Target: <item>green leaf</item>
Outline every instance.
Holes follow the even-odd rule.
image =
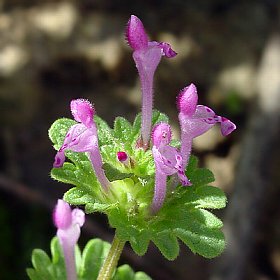
[[[152,280],[151,276],[150,278],[146,273],[139,271],[141,272],[136,272],[134,280]]]
[[[160,112],[157,110],[153,110],[152,120],[152,124],[153,126],[158,123],[160,122],[164,122],[168,123],[169,121],[168,117],[164,114]],[[139,137],[141,128],[141,114],[137,114],[134,121],[132,128],[132,136],[136,139]]]
[[[59,168],[53,168],[51,171],[51,177],[56,180],[59,181],[70,184],[83,187],[88,191],[92,193],[95,189],[99,189],[100,185],[94,173],[93,172],[91,165],[89,161],[85,162],[79,166],[66,162],[64,163],[63,167]]]
[[[178,228],[178,229],[175,230],[177,236],[191,249],[193,253],[197,253],[206,258],[213,258],[221,254],[223,251],[225,247],[225,241],[223,233],[219,230],[211,230],[211,231],[207,228],[204,229],[204,234],[197,234],[197,233],[184,230]]]
[[[38,273],[37,273],[35,269],[27,268],[26,270],[27,274],[31,280],[43,280],[43,277],[42,279]]]
[[[96,115],[94,117],[94,120],[96,124],[98,131],[98,136],[99,144],[100,146],[107,145],[112,143],[114,138],[113,139],[112,130],[104,120]]]
[[[189,161],[187,167],[187,174],[192,174],[198,167],[198,158],[195,156],[191,155],[189,159]]]
[[[124,264],[117,269],[115,274],[112,279],[113,280],[153,280],[148,275],[143,272],[139,272],[135,273],[129,265],[125,264]]]
[[[66,280],[66,271],[65,266],[63,253],[57,237],[53,237],[55,238],[52,238],[50,248],[51,248],[52,260],[52,274],[54,275],[54,279],[64,279]]]
[[[141,127],[141,114],[139,114],[141,113],[137,114],[133,123],[133,132],[134,136],[140,135]]]
[[[43,279],[52,279],[52,276],[50,272],[51,264],[51,262],[47,254],[42,250],[38,249],[34,249],[32,253],[32,263],[38,275],[39,276]]]
[[[50,245],[52,258],[50,259],[47,254],[43,251],[39,249],[35,249],[32,254],[32,263],[34,268],[28,268],[27,273],[30,279],[39,280],[37,279],[43,280],[47,279],[54,280],[67,280],[63,253],[60,245],[56,236],[51,241]],[[81,254],[79,248],[76,246],[75,250],[76,264],[78,268],[80,266],[81,258]]]
[[[227,200],[222,190],[216,187],[208,186],[203,186],[198,188],[195,192],[197,196],[196,204],[197,204],[199,208],[210,209],[220,209],[225,207],[227,202]]]
[[[195,170],[192,174],[191,173],[188,177],[192,184],[196,186],[196,187],[201,186],[214,182],[215,180],[213,173],[210,170],[206,169],[201,169],[203,168]]]
[[[179,245],[176,236],[169,230],[165,230],[167,231],[162,231],[153,235],[152,240],[154,243],[159,249],[164,256],[169,260],[174,260],[179,254]]]
[[[102,188],[95,175],[92,169],[91,163],[87,160],[88,161],[80,162],[79,166],[72,163],[66,162],[64,163],[63,167],[59,168],[53,168],[51,172],[51,177],[58,181],[70,184],[77,186],[76,188],[71,189],[65,193],[64,198],[69,204],[76,205],[81,205],[95,202],[96,199],[102,199],[103,194],[101,190]]]
[[[179,140],[175,139],[172,139],[170,143],[170,145],[176,148],[180,148],[181,144]]]
[[[131,140],[132,131],[132,127],[131,125],[125,118],[121,117],[117,117],[115,120],[114,125],[114,136],[119,139],[121,143],[129,143]]]
[[[195,187],[206,185],[215,181],[215,179],[213,173],[209,170],[205,168],[198,168],[198,160],[195,156],[191,156],[186,170],[186,174],[188,178],[192,183]]]
[[[107,163],[103,164],[103,166],[106,176],[110,182],[111,181],[120,180],[131,177],[134,174],[130,173],[123,173],[119,171],[119,170],[115,168],[111,165]]]
[[[85,280],[96,279],[98,275],[100,269],[108,253],[110,248],[110,244],[101,240],[102,239],[93,239],[88,242],[83,251],[82,256],[82,260],[81,265],[79,269],[79,280]]]
[[[207,258],[212,258],[222,253],[224,249],[225,245],[224,235],[220,230],[222,223],[221,221],[208,211],[201,209],[196,209],[185,207],[181,207],[181,211],[177,209],[169,209],[168,213],[165,213],[166,217],[165,221],[158,221],[155,225],[158,231],[164,230],[167,226],[171,232],[177,237],[183,241],[194,253],[197,253]],[[168,254],[169,252],[164,251],[164,244],[158,244],[157,240],[153,240],[166,258],[171,258]],[[174,217],[176,217],[176,221],[174,221]]]
[[[130,244],[132,248],[135,252],[137,254],[140,256],[143,256],[147,251],[150,240],[150,235],[148,231],[146,230],[136,229],[134,234],[130,240]],[[130,232],[132,232],[131,230]]]
[[[168,123],[169,121],[169,119],[166,114],[164,114],[157,110],[153,110],[152,120],[152,124],[154,125],[158,123],[163,122]]]
[[[64,194],[63,199],[64,200],[70,204],[73,205],[84,205],[88,203],[92,203],[94,201],[94,197],[88,194],[83,188],[79,187],[74,187],[69,190]]]
[[[52,125],[49,130],[49,137],[53,143],[55,148],[58,150],[63,143],[64,141],[65,136],[67,133],[70,127],[77,123],[74,120],[66,118],[62,118],[57,120],[52,124]]]
[[[135,274],[131,267],[130,266],[125,264],[125,265],[120,266],[117,270],[113,278],[113,280],[134,280],[135,278]]]
[[[115,207],[118,204],[101,203],[95,202],[97,203],[87,203],[85,206],[85,212],[88,214],[96,212],[105,213],[107,213],[110,209]]]

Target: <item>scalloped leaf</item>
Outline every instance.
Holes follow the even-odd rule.
[[[193,252],[201,255],[207,258],[212,258],[221,254],[224,249],[225,245],[224,235],[221,231],[222,221],[213,214],[205,209],[216,209],[225,207],[226,203],[226,198],[222,190],[211,186],[200,186],[200,180],[197,184],[190,187],[179,187],[168,196],[162,209],[154,216],[141,215],[135,211],[128,211],[120,207],[108,213],[110,226],[116,228],[116,232],[120,239],[129,241],[133,249],[138,255],[142,255],[146,252],[149,242],[152,241],[167,259],[172,260],[178,256],[179,252],[178,239],[183,241]],[[194,175],[197,170],[205,171],[193,168]]]
[[[174,260],[179,254],[179,245],[176,237],[173,233],[172,231],[168,230],[164,231],[162,231],[158,233],[153,234],[152,239],[152,240],[154,243],[159,249],[162,254],[169,260]]]
[[[75,187],[73,188],[72,188],[65,193],[63,197],[63,200],[71,204],[72,205],[85,205],[93,202],[95,198],[83,189],[84,188],[79,187]]]
[[[65,162],[62,168],[53,168],[51,171],[51,177],[56,180],[62,182],[70,184],[77,186],[75,194],[73,189],[70,193],[65,194],[66,201],[71,204],[77,205],[81,205],[84,203],[78,204],[79,199],[82,203],[85,199],[85,201],[90,202],[90,197],[92,201],[98,196],[100,191],[101,187],[90,167],[86,163],[81,167],[76,166],[71,163]],[[75,199],[72,201],[71,199]]]

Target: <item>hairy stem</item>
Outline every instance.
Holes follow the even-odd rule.
[[[115,269],[117,267],[118,261],[119,259],[125,244],[125,242],[118,239],[116,235],[115,235],[109,252],[102,266],[98,276],[97,280],[109,280],[111,279]]]

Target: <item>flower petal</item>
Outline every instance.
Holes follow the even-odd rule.
[[[142,50],[147,48],[148,46],[148,37],[146,33],[143,25],[140,19],[136,16],[132,15],[129,20],[127,25],[126,32],[126,38],[128,43],[133,50]]]
[[[55,154],[55,159],[53,165],[54,168],[58,168],[62,166],[65,161],[65,156],[64,151],[58,151],[56,155]]]
[[[94,107],[93,106],[88,100],[82,99],[75,99],[77,100],[72,100],[70,106],[72,114],[74,118],[77,122],[79,122],[83,123],[86,127],[90,128],[92,126],[93,120],[93,116],[95,113]]]
[[[71,209],[68,203],[62,200],[63,199],[58,199],[56,206],[53,213],[53,219],[55,226],[59,229],[63,229],[63,230],[67,228],[71,225],[72,221],[72,216]]]
[[[195,113],[193,117],[195,119],[199,119],[203,120],[206,124],[213,125],[217,123],[220,123],[221,125],[221,132],[223,136],[226,136],[236,129],[236,125],[234,123],[227,119],[227,118],[216,115],[214,111],[208,107],[202,105],[198,105]]]
[[[214,124],[207,123],[203,118],[197,118],[199,119],[188,117],[188,116],[181,113],[179,113],[179,117],[181,126],[181,139],[182,137],[181,142],[189,142],[185,139],[182,138],[185,138],[192,139],[204,133],[210,129]]]
[[[75,224],[79,225],[79,227],[82,227],[85,221],[85,214],[83,210],[77,208],[72,210],[72,222],[73,226]]]
[[[167,145],[159,148],[159,149],[155,146],[153,146],[152,151],[155,163],[156,170],[155,173],[155,183],[154,196],[152,206],[152,210],[154,214],[161,208],[165,198],[166,192],[167,176],[177,173],[180,180],[183,186],[187,186],[191,185],[191,183],[186,176],[183,170],[182,161],[182,157],[180,153],[173,147]]]
[[[228,135],[233,131],[236,129],[236,125],[232,122],[229,120],[225,118],[222,118],[221,125],[221,132],[223,136],[227,136]]]
[[[166,175],[172,175],[176,173],[177,173],[179,178],[180,178],[182,185],[186,186],[187,185],[191,185],[190,181],[189,181],[184,172],[183,159],[181,154],[176,148],[167,145],[167,146],[160,147],[159,150],[155,145],[152,150],[156,166],[160,172]]]
[[[190,84],[190,85],[184,88],[179,94],[177,98],[177,105],[179,112],[184,114],[188,116],[192,116],[196,111],[198,99],[197,90],[195,85],[194,84]]]
[[[172,136],[171,128],[169,124],[165,123],[162,122],[154,126],[152,133],[152,139],[153,145],[157,147],[164,146],[168,145],[170,143]]]
[[[158,46],[162,49],[162,55],[168,58],[172,58],[176,56],[177,54],[172,48],[170,44],[165,42],[161,42],[157,44],[159,45]]]
[[[65,229],[58,229],[57,231],[57,235],[59,239],[62,246],[65,247],[74,247],[77,242],[80,236],[80,231],[81,233],[80,226],[77,224],[73,225],[72,224],[69,228]]]
[[[152,46],[147,48],[143,50],[142,49],[134,51],[133,53],[133,57],[135,61],[137,69],[138,69],[140,77],[141,79],[141,75],[146,75],[145,79],[153,80],[153,77],[156,69],[160,61],[162,56],[162,52],[160,48]]]
[[[64,154],[65,150],[70,150],[76,152],[87,152],[97,148],[98,142],[96,130],[94,126],[91,128],[87,128],[85,125],[81,124],[76,124],[71,127],[67,133],[64,141],[63,144],[57,153],[55,157],[55,161],[53,165],[55,167],[61,167],[63,164],[65,160],[65,156]]]
[[[207,117],[211,118],[215,116],[216,116],[215,112],[210,108],[206,106],[202,105],[197,105],[195,109],[195,111],[193,117],[196,118],[209,118]]]

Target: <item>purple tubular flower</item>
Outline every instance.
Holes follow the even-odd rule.
[[[64,201],[59,199],[56,206],[54,211],[53,216],[54,223],[57,228],[57,235],[60,244],[63,250],[67,275],[67,280],[76,280],[77,278],[75,256],[75,246],[79,238],[80,234],[80,229],[83,225],[85,221],[85,215],[82,210],[78,209],[71,210],[69,204]]]
[[[129,45],[134,50],[133,55],[134,60],[139,73],[141,85],[142,95],[142,115],[141,132],[143,144],[143,147],[148,147],[149,142],[152,123],[153,94],[153,79],[155,71],[160,61],[162,56],[169,58],[176,56],[177,54],[171,47],[168,43],[163,42],[149,41],[143,25],[140,19],[136,16],[132,15],[127,25],[126,33],[126,37]]]
[[[236,125],[229,120],[223,117],[216,115],[213,110],[205,106],[201,105],[197,105],[198,98],[196,86],[194,84],[190,84],[181,91],[178,97],[177,105],[179,112],[179,120],[181,128],[181,153],[183,157],[183,168],[185,168],[188,162],[189,157],[191,152],[192,142],[194,138],[206,132],[217,123],[220,123],[221,127],[221,132],[223,136],[229,135],[232,131],[236,129]]]
[[[153,146],[152,151],[154,159],[156,169],[155,176],[155,188],[153,201],[152,206],[152,211],[155,213],[161,208],[165,198],[166,192],[167,176],[177,174],[183,186],[187,186],[191,184],[185,174],[182,163],[182,157],[180,152],[175,148],[169,145],[172,137],[171,133],[171,129],[169,125],[165,123],[160,123],[154,127],[152,134],[152,138]]]
[[[107,190],[110,183],[106,177],[103,169],[102,168],[102,160],[98,144],[97,129],[93,117],[95,113],[94,109],[90,102],[86,100],[82,99],[71,100],[71,111],[74,118],[79,123],[72,126],[67,133],[63,144],[56,154],[55,159],[53,166],[57,168],[62,166],[65,160],[65,150],[70,150],[76,152],[88,152],[93,167],[96,175],[100,183],[105,190]]]

